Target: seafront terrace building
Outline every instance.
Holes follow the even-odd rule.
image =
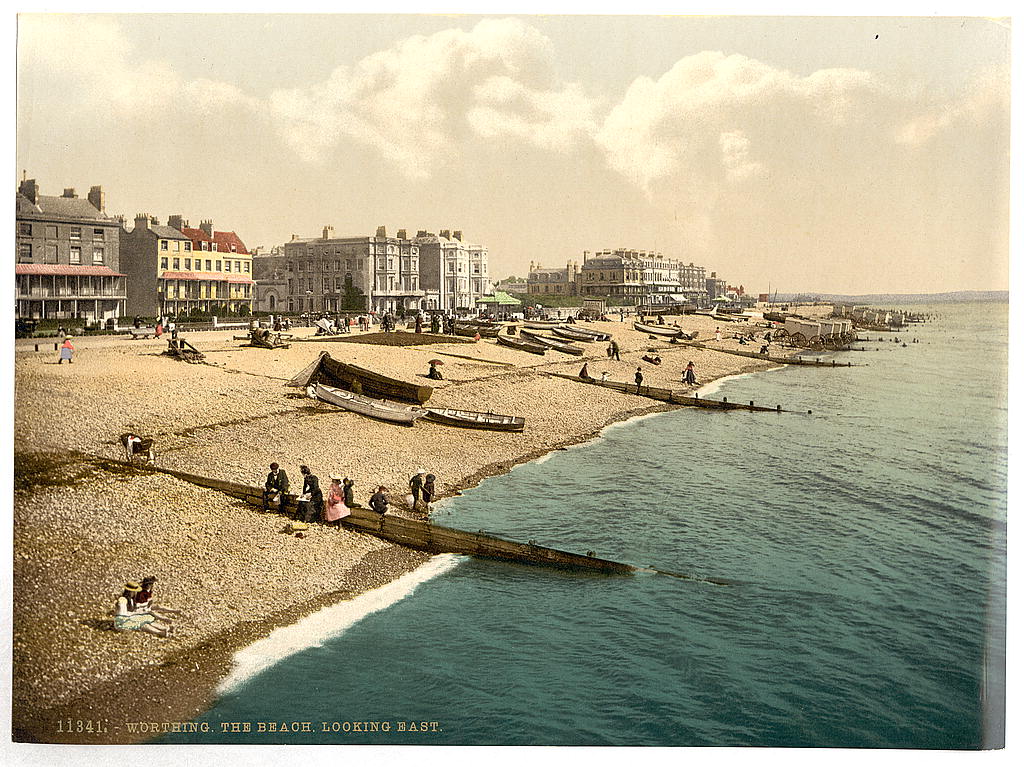
[[[123,316],[126,310],[126,277],[119,270],[119,221],[105,214],[102,187],[93,186],[86,199],[79,198],[70,187],[59,197],[40,195],[35,179],[23,179],[16,194],[16,216],[15,317],[19,319],[80,319],[100,321]]]
[[[578,262],[572,261],[567,262],[565,268],[545,268],[541,264],[531,261],[527,281],[527,293],[532,296],[552,295],[565,296],[575,296],[579,294],[579,288],[580,270]],[[585,251],[584,258],[588,255]]]
[[[463,231],[444,229],[435,234],[422,229],[418,231],[414,242],[419,246],[421,283],[427,290],[437,293],[437,307],[447,313],[460,314],[476,311],[476,301],[492,292],[488,271],[489,252],[486,246],[463,241]]]
[[[135,217],[134,228],[121,234],[123,264],[128,277],[128,314],[154,316],[160,315],[177,316],[197,312],[209,314],[251,314],[253,300],[252,259],[244,244],[235,232],[214,231],[211,221],[203,221],[198,229],[190,229],[180,215],[171,216],[168,225],[161,225],[156,218],[141,214]]]
[[[661,306],[686,303],[702,303],[706,298],[703,280],[704,268],[693,264],[685,265],[658,252],[621,248],[601,251],[591,255],[584,251],[584,263],[578,278],[579,294],[585,296],[603,296],[634,305]]]

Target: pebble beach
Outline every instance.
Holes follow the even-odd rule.
[[[620,346],[621,362],[608,359],[605,342],[587,343],[583,359],[550,351],[542,357],[500,346],[487,339],[468,343],[398,332],[402,345],[315,339],[311,328],[296,328],[290,348],[266,349],[245,346],[236,328],[185,335],[206,357],[203,364],[189,364],[164,355],[167,340],[104,336],[76,338],[74,363],[58,365],[51,339],[19,340],[15,347],[14,487],[13,726],[15,740],[35,742],[126,743],[145,738],[127,731],[128,721],[185,722],[206,708],[235,651],[306,614],[391,581],[425,562],[430,556],[360,533],[314,523],[304,539],[283,533],[288,519],[167,475],[125,466],[118,436],[128,430],[156,439],[158,466],[255,486],[261,485],[273,460],[288,472],[293,493],[301,488],[299,464],[309,465],[325,490],[333,473],[355,480],[356,500],[364,505],[377,485],[386,485],[395,513],[413,514],[403,505],[409,477],[419,468],[436,475],[438,496],[445,497],[548,452],[590,439],[608,424],[671,406],[650,399],[549,376],[548,372],[576,375],[585,360],[592,377],[631,382],[639,365],[646,385],[687,391],[679,376],[692,359],[700,386],[725,376],[770,369],[773,363],[668,343],[637,332],[628,321],[586,323],[588,328],[612,334]],[[460,429],[422,420],[411,428],[369,419],[311,399],[284,383],[325,350],[337,359],[410,382],[435,385],[429,405],[525,416],[527,429],[520,434]],[[112,630],[111,610],[125,582],[156,575],[156,601],[183,611],[173,638]],[[765,329],[694,315],[676,319],[711,347],[757,351],[757,346],[737,346],[733,332]],[[426,379],[429,359],[442,359],[445,381]],[[66,731],[68,720],[98,723],[91,732]],[[664,361],[657,366],[640,361],[652,348]],[[457,510],[445,524],[459,528]],[[718,326],[724,340],[713,341]]]

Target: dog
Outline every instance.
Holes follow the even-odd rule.
[[[125,452],[125,459],[127,463],[135,463],[135,456],[145,456],[145,466],[155,466],[155,457],[154,440],[151,438],[144,438],[130,432],[121,435],[119,441]]]

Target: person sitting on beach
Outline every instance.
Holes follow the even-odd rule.
[[[136,582],[127,582],[121,596],[117,599],[114,620],[114,628],[118,631],[141,631],[163,637],[173,637],[173,628],[168,621],[159,619],[151,612],[137,612],[135,598],[142,590],[141,585]]]
[[[270,471],[267,476],[263,493],[263,511],[269,511],[271,507],[280,508],[289,489],[289,481],[286,472],[279,468],[277,461],[270,464]]]
[[[341,519],[349,515],[351,511],[344,505],[344,492],[342,486],[342,478],[336,475],[332,475],[326,503],[325,518],[326,522],[337,522],[339,527],[341,526]]]
[[[601,381],[602,383],[607,381],[609,377],[609,372],[604,370],[601,374]]]
[[[369,501],[370,506],[373,511],[383,516],[387,511],[388,505],[388,501],[385,494],[386,490],[385,486],[381,485],[378,488],[376,493],[372,495]]]
[[[321,518],[324,508],[324,500],[317,476],[312,473],[308,466],[303,465],[299,468],[304,480],[302,492],[297,505],[297,514],[301,516],[301,521],[308,523]]]
[[[163,605],[157,607],[153,600],[153,588],[157,578],[154,576],[146,576],[141,582],[142,589],[134,598],[136,612],[148,612],[155,616],[161,620],[168,620],[172,617],[179,617],[182,615],[181,611],[167,607]]]
[[[443,380],[443,376],[437,366],[437,362],[432,360],[429,364],[429,371],[427,375],[428,378],[436,380]]]
[[[767,355],[768,353],[769,348],[768,344],[763,344],[760,349],[759,354],[763,355]]]
[[[359,506],[354,500],[354,480],[346,477],[343,481],[343,496],[344,504],[350,509]]]
[[[578,377],[584,380],[592,380],[588,370],[588,365],[589,364],[585,363],[581,369],[578,374]]]

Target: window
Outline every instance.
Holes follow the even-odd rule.
[[[70,247],[70,264],[81,264],[81,247]]]
[[[250,272],[250,262],[245,260],[244,265],[244,270],[246,273]]]
[[[54,264],[58,263],[57,250],[56,244],[45,244],[44,262],[50,264]]]
[[[224,269],[225,272],[230,272],[232,271],[231,267],[232,263],[231,261],[226,261],[224,264],[225,268]]]
[[[192,244],[190,241],[184,243],[184,250],[187,252],[191,252],[192,248]]]
[[[93,264],[100,264],[104,263],[104,249],[101,247],[93,247]]]
[[[236,252],[237,250],[236,246],[235,244],[231,244],[230,247],[230,251],[232,252]]]
[[[56,225],[46,225],[46,237],[52,239],[56,239],[58,235],[58,229]]]
[[[350,271],[352,270],[352,259],[346,259],[346,269]]]
[[[222,271],[222,261],[218,260],[216,262],[216,271]]]
[[[235,260],[234,264],[234,268],[235,272],[241,272],[241,262]]]
[[[180,259],[175,257],[172,261],[172,267],[175,271],[180,269]]]
[[[301,272],[305,270],[305,262],[301,261],[300,260],[297,264],[297,271]]]
[[[342,277],[334,277],[334,287],[335,291],[342,291]]]
[[[205,262],[205,271],[212,271],[212,264],[211,260],[207,259]]]
[[[160,260],[160,268],[163,269],[167,269],[168,267],[168,258],[163,256]]]
[[[160,250],[164,251],[168,250],[168,241],[164,240],[160,240]]]
[[[77,226],[72,226],[70,229],[70,240],[81,240],[81,227]]]
[[[180,253],[181,249],[181,241],[176,240],[174,244],[174,250]]]
[[[187,270],[191,270],[191,265],[192,263],[190,258],[186,258],[184,261],[186,271]]]
[[[32,236],[32,225],[29,223],[25,223],[21,222],[23,223],[19,223],[19,235],[28,236]]]
[[[326,293],[330,292],[331,288],[331,283],[330,278],[325,277],[323,280],[323,292]]]
[[[32,244],[21,243],[19,244],[18,257],[19,262],[32,262]]]
[[[105,233],[104,229],[100,228],[94,228],[93,233],[93,240],[100,242],[104,241],[105,237]]]

